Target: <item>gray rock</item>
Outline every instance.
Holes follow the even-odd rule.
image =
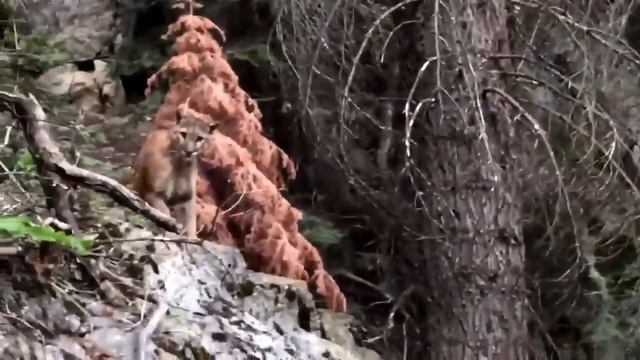
[[[329,311],[319,312],[315,307],[305,282],[248,271],[238,250],[212,243],[206,243],[202,246],[187,246],[184,252],[178,245],[168,244],[151,256],[157,263],[158,272],[148,272],[146,278],[148,287],[164,293],[170,303],[181,310],[170,310],[160,331],[167,343],[174,342],[163,350],[187,346],[220,358],[245,358],[249,356],[258,359],[379,359],[374,354],[358,349],[348,331],[349,316],[340,315],[342,322],[330,320],[335,314]],[[343,345],[321,338],[320,331],[323,321],[327,322],[335,338],[342,338]],[[299,322],[301,311],[309,319],[304,330]],[[168,337],[169,329],[184,334],[177,337]],[[163,290],[158,290],[158,284],[164,284]]]
[[[80,71],[77,65],[70,63],[65,64],[49,69],[36,79],[35,84],[42,90],[53,95],[69,95],[75,107],[87,111],[110,114],[119,112],[126,102],[124,88],[120,79],[113,76],[113,65],[101,60],[93,60],[95,70],[91,72]]]
[[[22,14],[26,21],[27,28],[34,34],[52,34],[55,40],[63,42],[67,50],[79,60],[92,58],[112,41],[116,35],[116,2],[108,0],[32,0],[18,1],[12,0],[8,4]]]
[[[120,242],[108,248],[110,257],[119,261],[111,263],[102,258],[80,259],[92,277],[98,281],[99,292],[78,291],[62,277],[52,279],[45,284],[38,285],[38,281],[26,275],[16,276],[0,281],[0,298],[10,313],[0,318],[0,358],[25,359],[91,359],[105,356],[123,359],[139,359],[140,352],[144,349],[145,359],[187,359],[192,358],[288,360],[306,359],[375,360],[381,359],[376,353],[356,346],[350,331],[351,316],[317,309],[305,282],[249,271],[238,249],[207,242],[201,245],[184,245],[168,241],[153,241],[155,235],[146,230],[138,229],[127,224],[119,227],[131,239],[150,238],[143,241]],[[116,289],[121,302],[112,302],[106,288]],[[49,284],[59,290],[54,298],[43,290]],[[82,283],[75,286],[86,287],[89,283]]]

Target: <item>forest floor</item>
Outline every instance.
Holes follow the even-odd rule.
[[[57,142],[68,161],[88,170],[107,176],[119,181],[127,168],[132,166],[140,147],[150,128],[151,122],[138,121],[132,117],[109,116],[86,113],[83,117],[59,109],[55,114],[49,114],[49,129],[52,139]],[[38,217],[42,220],[48,217],[43,196],[37,174],[30,160],[25,157],[27,153],[25,143],[19,128],[13,128],[4,146],[0,146],[0,160],[6,169],[0,177],[0,215],[9,214],[25,214]],[[90,190],[79,188],[77,194],[75,208],[81,228],[85,225],[92,229],[103,220],[104,214],[122,218],[127,214],[127,220],[142,218],[115,204],[105,196],[96,193]],[[7,126],[11,124],[11,120],[0,118],[1,124]],[[4,140],[5,130],[0,135]]]
[[[18,256],[0,256],[0,272],[11,275],[0,278],[3,291],[0,295],[0,302],[6,304],[5,314],[0,317],[0,327],[6,335],[0,339],[0,358],[31,358],[34,352],[43,351],[58,353],[71,351],[79,358],[97,358],[103,352],[84,345],[81,335],[91,332],[85,320],[94,316],[105,316],[103,329],[87,336],[92,345],[98,348],[126,348],[127,344],[116,345],[112,340],[122,334],[121,325],[108,315],[115,312],[127,318],[137,311],[133,305],[137,297],[129,293],[131,283],[141,288],[140,273],[130,271],[137,260],[123,263],[126,256],[119,248],[100,246],[92,249],[88,257],[81,258],[53,251],[32,249],[23,239],[2,233],[0,237],[2,247],[19,245]],[[81,167],[119,180],[123,169],[131,165],[148,128],[149,123],[137,123],[128,118],[86,115],[80,120],[76,114],[50,110],[48,116],[50,134],[70,163],[75,163]],[[37,172],[26,150],[26,143],[19,128],[12,126],[12,119],[0,115],[0,134],[3,140],[0,146],[0,160],[5,168],[0,177],[0,216],[26,215],[36,225],[49,217]],[[74,214],[81,229],[81,237],[105,241],[126,237],[131,232],[142,231],[143,218],[117,205],[108,197],[80,187],[75,193]],[[113,276],[112,281],[105,279],[104,271]],[[42,342],[42,336],[49,338],[48,346]]]

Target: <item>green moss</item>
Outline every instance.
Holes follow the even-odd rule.
[[[161,67],[167,59],[158,48],[157,43],[158,39],[145,46],[140,44],[140,40],[135,44],[122,46],[115,55],[115,70],[118,75],[130,75],[138,71],[146,69],[155,69]]]
[[[65,43],[55,40],[50,34],[33,34],[24,36],[19,34],[15,35],[11,30],[7,38],[17,39],[17,49],[14,41],[4,40],[4,48],[9,50],[11,54],[11,62],[15,69],[38,73],[63,64],[73,60],[71,53],[66,48]]]

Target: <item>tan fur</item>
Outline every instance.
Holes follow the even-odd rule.
[[[168,215],[173,215],[177,222],[183,226],[181,234],[193,239],[197,238],[196,219],[196,198],[197,156],[210,134],[214,131],[218,124],[209,124],[203,121],[189,117],[179,117],[179,122],[175,127],[168,129],[157,129],[150,133],[142,147],[134,165],[135,172],[131,180],[131,188],[153,207]]]

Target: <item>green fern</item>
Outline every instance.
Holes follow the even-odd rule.
[[[225,48],[225,54],[229,60],[241,60],[249,62],[256,67],[269,66],[275,66],[279,64],[279,60],[269,53],[268,45],[261,43],[255,43],[247,41],[238,41],[235,43],[226,47]]]
[[[15,164],[14,171],[23,171],[26,173],[34,173],[35,171],[36,166],[33,157],[32,157],[30,152],[26,151],[19,158]]]
[[[86,253],[87,249],[91,244],[90,240],[80,238],[70,235],[68,235],[63,232],[54,230],[52,227],[33,223],[27,216],[20,215],[18,216],[0,216],[0,230],[8,233],[14,237],[25,237],[36,243],[47,242],[51,242],[69,248],[80,255]]]
[[[339,244],[344,236],[342,232],[334,227],[330,222],[313,215],[308,214],[304,214],[304,216],[300,223],[303,235],[312,243],[323,248],[326,248],[330,246]]]
[[[8,36],[5,36],[6,39],[13,39],[14,35],[18,40],[18,46],[17,50],[11,41],[5,41],[2,47],[9,49],[12,54],[13,63],[18,68],[28,71],[41,72],[66,63],[72,60],[72,56],[66,48],[64,42],[56,41],[52,35],[48,34],[35,34],[25,35],[13,34],[10,30]]]

